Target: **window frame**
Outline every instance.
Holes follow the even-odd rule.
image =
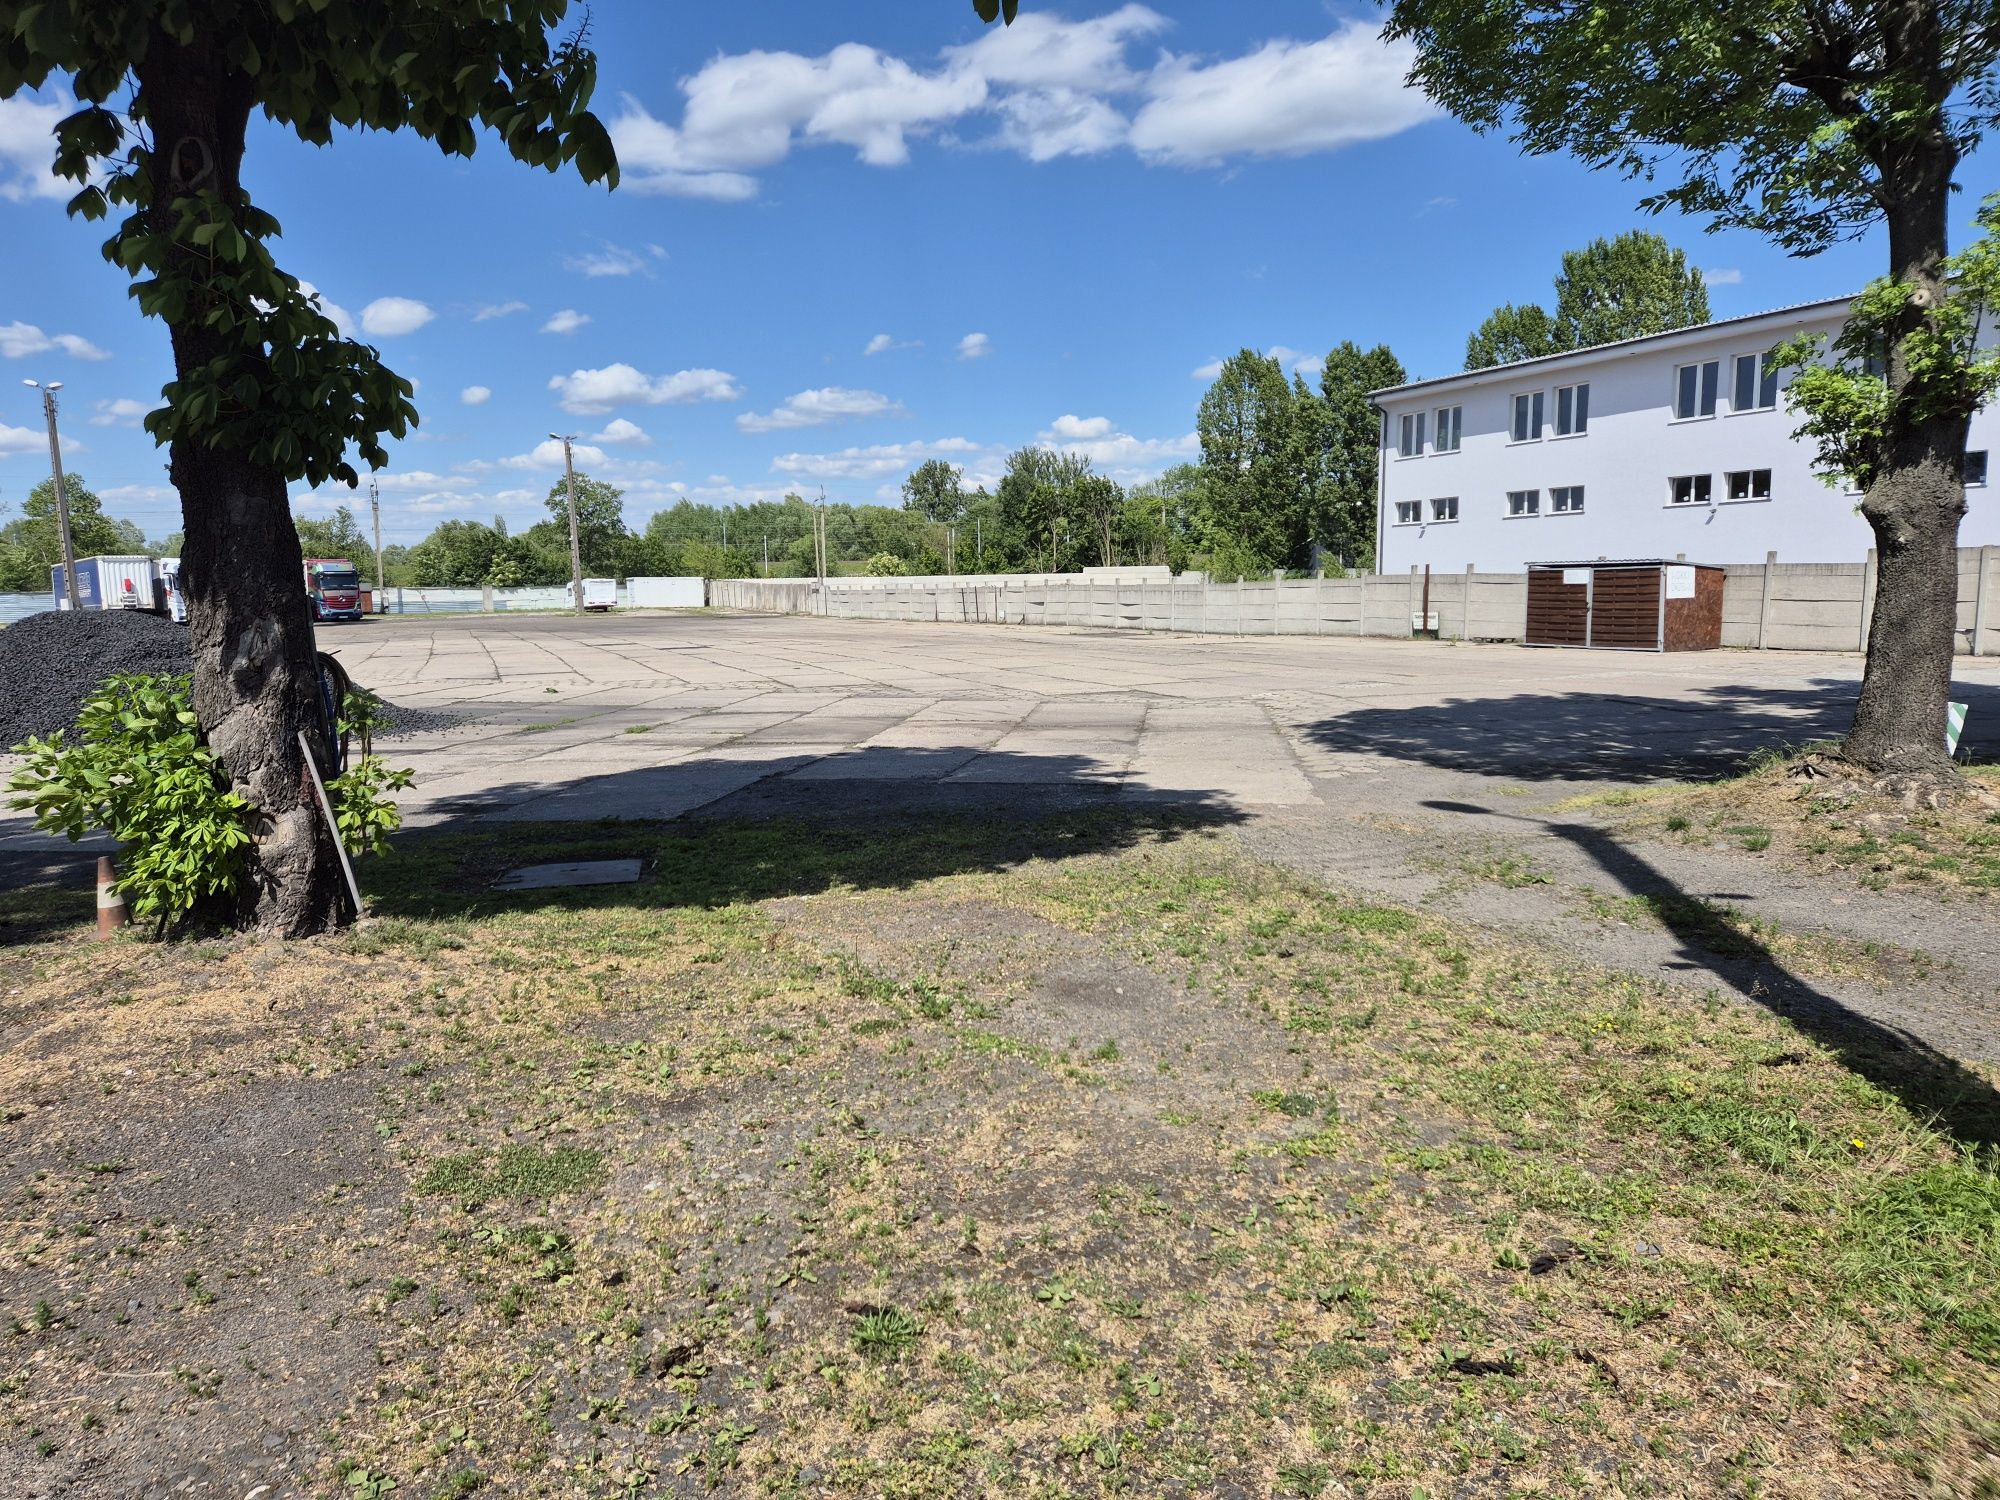
[[[1751,414],[1772,411],[1777,408],[1778,374],[1773,358],[1776,352],[1775,348],[1761,351],[1734,355],[1731,361],[1730,415]],[[1746,361],[1752,362],[1752,402],[1746,405],[1738,400],[1743,385],[1743,366]]]
[[[1552,486],[1548,491],[1550,502],[1549,515],[1577,515],[1585,512],[1585,485]]]
[[[1556,439],[1588,436],[1590,382],[1586,380],[1555,388],[1554,418],[1552,436]],[[1569,397],[1571,427],[1564,429],[1564,399]]]
[[[1709,421],[1715,417],[1720,395],[1720,375],[1721,361],[1719,357],[1675,365],[1671,390],[1672,422]],[[1683,415],[1681,409],[1683,376],[1691,372],[1693,376],[1693,412]]]
[[[1669,498],[1666,508],[1685,509],[1712,506],[1714,501],[1712,472],[1669,476]],[[1689,484],[1690,498],[1686,500],[1678,500],[1676,487],[1685,481]]]
[[[1397,441],[1397,455],[1399,459],[1417,458],[1424,455],[1426,440],[1425,411],[1400,413]],[[1409,440],[1413,433],[1415,441],[1413,447]]]
[[[1423,522],[1423,502],[1419,500],[1393,501],[1396,509],[1396,518],[1392,524],[1396,526],[1422,526]],[[1405,507],[1411,508],[1412,514],[1407,520],[1404,516]]]
[[[1538,489],[1526,489],[1506,492],[1507,513],[1505,518],[1510,519],[1538,518],[1541,514],[1540,499],[1542,492]],[[1516,501],[1524,499],[1529,503],[1523,508],[1516,508]]]
[[[1983,488],[1988,485],[1990,478],[1990,463],[1989,450],[1966,450],[1961,477],[1961,483],[1963,488]],[[1972,462],[1976,457],[1978,461],[1977,478],[1972,477]]]
[[[1772,499],[1774,491],[1773,471],[1769,466],[1737,471],[1725,471],[1722,503],[1764,503]],[[1744,479],[1746,493],[1740,497],[1733,493],[1737,478]],[[1764,494],[1755,493],[1757,478],[1760,474],[1763,478]]]
[[[1447,496],[1433,497],[1429,502],[1431,514],[1428,524],[1455,524],[1459,519],[1459,496]],[[1448,516],[1442,513],[1441,507],[1447,503],[1451,506],[1451,511]]]
[[[1533,390],[1514,393],[1510,405],[1509,443],[1514,444],[1542,442],[1547,420],[1546,390],[1538,388]],[[1526,424],[1529,435],[1520,437],[1525,425],[1520,420],[1523,402],[1529,402],[1530,423]]]
[[[1433,456],[1462,451],[1462,403],[1434,408],[1434,427],[1432,442]],[[1451,442],[1448,447],[1443,441],[1446,428],[1445,419],[1448,413],[1450,417]]]

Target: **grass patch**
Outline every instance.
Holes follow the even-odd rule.
[[[1353,900],[1246,858],[1224,834],[1190,820],[1087,816],[1040,824],[941,818],[858,826],[719,823],[412,834],[370,870],[384,918],[360,935],[290,947],[281,986],[260,944],[93,946],[78,925],[24,944],[1,1008],[0,1098],[82,1104],[60,1134],[25,1112],[6,1118],[0,1338],[0,1441],[52,1491],[87,1464],[107,1489],[141,1490],[170,1458],[153,1408],[91,1400],[103,1428],[80,1427],[75,1398],[109,1373],[156,1379],[158,1327],[119,1314],[162,1307],[250,1363],[178,1364],[157,1395],[254,1444],[268,1349],[311,1339],[318,1371],[300,1458],[320,1490],[525,1493],[835,1496],[1568,1493],[1584,1483],[1629,1494],[1967,1493],[1995,1472],[1994,1373],[2000,1366],[2000,1205],[1992,1079],[1967,1069],[1939,1081],[1902,1056],[1842,1059],[1784,1022],[1381,903]],[[504,895],[487,887],[529,840],[546,859],[642,857],[639,885]],[[1716,907],[1612,912],[1770,950],[1787,939]],[[250,1194],[238,1162],[245,1128],[287,1175],[282,1199]]]

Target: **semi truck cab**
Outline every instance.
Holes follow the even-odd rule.
[[[354,563],[346,559],[306,559],[304,563],[305,584],[315,621],[362,619],[360,575]]]

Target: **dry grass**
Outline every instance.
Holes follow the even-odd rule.
[[[1904,889],[1985,902],[2000,896],[2000,813],[1973,801],[1945,810],[1909,809],[1885,798],[1816,796],[1816,786],[1791,777],[1780,764],[1719,783],[1682,784],[1656,789],[1623,805],[1639,809],[1620,825],[1627,831],[1702,846],[1761,854],[1788,865],[1852,879],[1871,889]],[[1969,773],[1973,782],[2000,797],[2000,767],[1978,767]]]
[[[39,1489],[161,1477],[196,1458],[271,1479],[265,1432],[319,1493],[419,1495],[1083,1496],[1087,1495],[1986,1494],[2000,1478],[1992,1415],[2000,1347],[2000,1183],[1923,1109],[1924,1091],[1954,1088],[1959,1137],[1994,1128],[1992,1079],[1876,1060],[1869,1079],[1775,1020],[1339,896],[1246,860],[1226,837],[1174,822],[1001,828],[939,821],[872,831],[717,825],[692,832],[547,830],[550,857],[644,854],[644,885],[530,899],[482,893],[521,836],[421,840],[375,873],[389,917],[339,943],[91,948],[73,928],[28,944],[0,1000],[0,1142],[7,1163],[0,1257],[0,1455]]]

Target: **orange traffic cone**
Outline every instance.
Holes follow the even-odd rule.
[[[130,916],[126,901],[117,886],[117,875],[113,861],[109,856],[99,856],[97,867],[97,941],[107,940],[118,929],[128,925]]]

